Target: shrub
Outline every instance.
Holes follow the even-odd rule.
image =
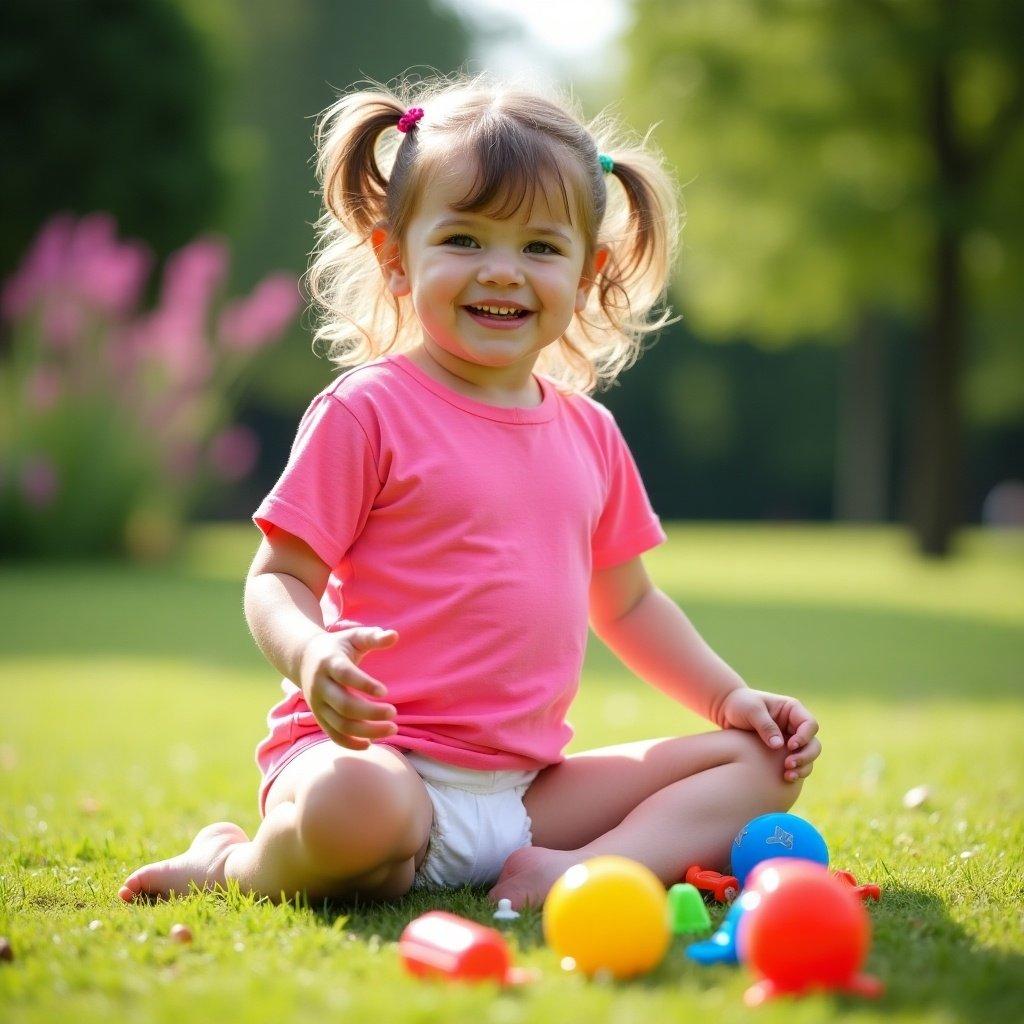
[[[140,297],[152,270],[153,256],[141,242],[119,239],[113,217],[100,212],[79,219],[61,213],[44,225],[0,295],[4,335],[0,339],[0,555],[47,557],[128,556],[153,559],[173,553],[184,521],[208,488],[227,485],[251,471],[259,448],[253,432],[231,421],[239,385],[256,353],[279,338],[297,314],[301,299],[294,276],[271,273],[246,298],[218,301],[228,269],[228,251],[221,239],[203,236],[170,255],[165,265],[154,309],[139,309]]]

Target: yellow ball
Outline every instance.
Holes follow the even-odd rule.
[[[604,854],[573,866],[561,876],[551,889],[543,908],[543,925],[546,942],[563,958],[572,957],[575,968],[589,975],[604,970],[619,978],[627,978],[651,970],[661,961],[670,941],[666,891],[657,876],[645,866],[625,857]]]

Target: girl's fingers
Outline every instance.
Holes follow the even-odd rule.
[[[365,749],[369,744],[363,741],[383,738],[394,734],[398,728],[391,722],[373,722],[350,718],[338,713],[333,707],[325,706],[322,710],[322,716],[334,732],[329,734],[336,742],[354,749]]]
[[[791,750],[797,750],[807,744],[818,731],[818,723],[802,705],[798,703],[793,710],[791,717],[800,723],[788,742],[787,746]]]
[[[342,687],[333,692],[325,695],[325,699],[331,708],[340,716],[347,719],[379,721],[380,720],[391,720],[397,712],[393,705],[379,702],[370,702],[356,696]]]
[[[327,671],[330,677],[340,685],[359,690],[375,696],[384,696],[387,692],[386,687],[377,680],[362,671],[351,662],[346,659],[339,659],[329,663]]]
[[[371,739],[378,739],[393,735],[397,730],[397,726],[390,722],[372,722],[341,718],[341,728],[345,735],[352,737],[357,737]]]
[[[750,724],[766,745],[780,750],[784,741],[777,724],[763,703],[759,707],[751,710],[749,716]]]
[[[793,769],[812,762],[821,752],[821,742],[814,738],[802,749],[796,752],[787,754],[785,761],[785,768],[788,770]]]
[[[353,738],[346,735],[340,725],[344,720],[329,707],[325,706],[320,709],[317,719],[320,725],[335,744],[354,750],[366,750],[370,745],[369,740]]]

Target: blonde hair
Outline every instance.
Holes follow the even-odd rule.
[[[387,288],[369,238],[375,225],[384,220],[400,242],[422,192],[442,164],[456,158],[477,171],[473,190],[456,208],[462,210],[492,210],[497,199],[497,215],[512,216],[528,195],[531,205],[540,180],[556,180],[568,215],[584,240],[588,262],[599,243],[611,250],[582,313],[577,313],[561,338],[541,351],[535,366],[567,391],[589,392],[607,387],[641,355],[644,337],[671,322],[667,308],[654,318],[650,311],[665,297],[681,225],[674,183],[646,137],[637,140],[606,109],[586,125],[568,98],[546,96],[491,81],[487,74],[432,77],[419,83],[400,79],[393,88],[370,80],[370,88],[346,93],[320,115],[316,124],[317,168],[323,203],[307,282],[319,316],[313,345],[327,343],[327,357],[339,368],[360,365],[386,353],[407,351],[421,340],[408,296],[396,298]],[[412,106],[424,108],[424,117],[406,134],[395,130],[401,116]],[[614,171],[606,176],[598,159],[599,152],[614,159]],[[609,187],[613,175],[620,187]]]

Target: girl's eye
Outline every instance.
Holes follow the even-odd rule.
[[[468,242],[475,246],[476,243],[472,237],[464,234],[447,236],[442,244],[446,245],[451,244],[457,247],[467,248],[472,246],[463,244],[463,242]],[[534,246],[539,246],[543,247],[544,251],[535,254],[546,254],[550,253],[560,255],[560,251],[550,244],[542,241],[533,241],[526,246],[527,250]]]

